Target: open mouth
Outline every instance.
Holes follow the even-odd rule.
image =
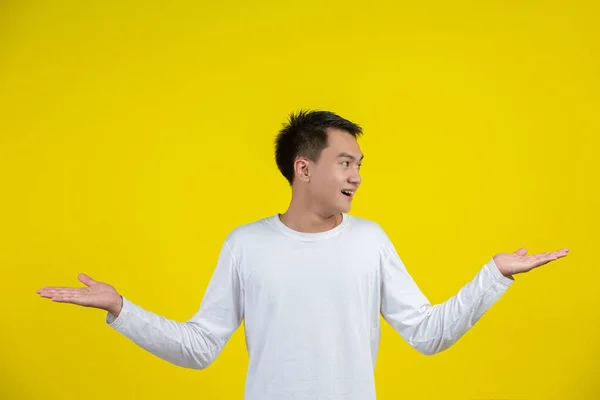
[[[355,192],[351,190],[343,190],[340,192],[349,198],[352,198]]]

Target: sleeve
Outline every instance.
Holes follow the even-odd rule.
[[[384,319],[416,350],[426,355],[432,355],[443,351],[459,340],[506,291],[515,281],[506,277],[498,270],[493,258],[480,269],[473,279],[460,289],[457,294],[440,304],[432,305],[420,290],[408,272],[387,235],[382,247],[381,262],[382,273],[381,292],[381,313]]]
[[[107,324],[147,351],[175,365],[195,369],[204,369],[213,362],[222,350],[232,334],[239,326],[244,316],[244,300],[243,287],[236,260],[225,241],[221,250],[218,261],[198,311],[188,322],[173,321],[146,310],[123,297],[123,307],[118,317],[108,314],[106,318]]]

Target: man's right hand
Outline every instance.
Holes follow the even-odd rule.
[[[79,274],[78,279],[88,287],[84,288],[56,287],[45,287],[36,291],[41,297],[52,299],[55,302],[69,303],[87,307],[99,308],[107,311],[117,317],[122,309],[122,297],[119,295],[114,287],[108,284],[96,281],[84,274]]]

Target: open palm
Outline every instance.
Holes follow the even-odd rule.
[[[501,253],[494,256],[493,258],[499,270],[506,276],[527,272],[540,266],[568,255],[569,249],[567,248],[552,252],[546,252],[528,256],[526,255],[528,251],[526,248],[521,248],[513,253]]]
[[[82,306],[102,309],[114,313],[115,309],[119,307],[121,299],[115,288],[108,284],[96,281],[87,275],[83,274],[79,274],[78,279],[88,287],[81,288],[61,287],[51,287],[47,286],[36,291],[41,297],[52,299],[56,302],[70,303]]]

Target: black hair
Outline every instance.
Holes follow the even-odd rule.
[[[294,163],[297,157],[301,156],[317,162],[323,149],[327,147],[327,130],[331,128],[345,131],[357,138],[362,135],[362,128],[358,125],[345,119],[330,111],[312,110],[314,111],[300,110],[299,112],[290,114],[288,122],[284,124],[275,140],[275,157],[278,168],[291,186],[294,176]]]

